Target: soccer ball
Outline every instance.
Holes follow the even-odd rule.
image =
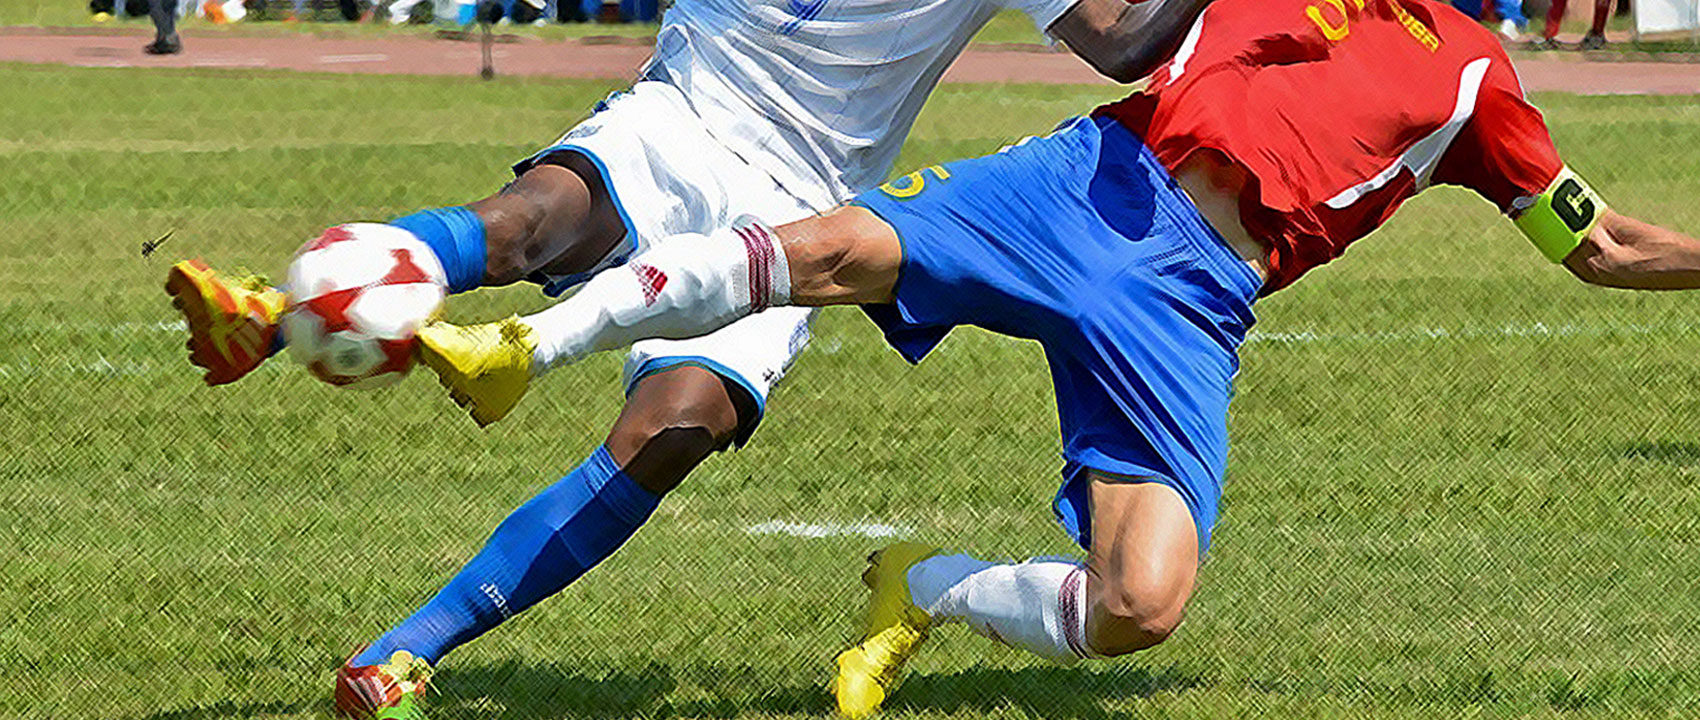
[[[287,273],[291,303],[283,318],[283,331],[292,356],[318,378],[333,385],[366,389],[394,384],[412,368],[416,330],[437,313],[445,300],[446,275],[431,248],[405,230],[385,224],[355,223],[330,228],[299,250]]]

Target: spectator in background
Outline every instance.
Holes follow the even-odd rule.
[[[1491,0],[1496,13],[1500,19],[1499,31],[1502,36],[1513,42],[1520,42],[1528,22],[1522,11],[1521,0]],[[1451,0],[1454,7],[1474,19],[1481,20],[1484,13],[1484,7],[1490,0]],[[1555,3],[1560,3],[1564,0],[1554,0]]]
[[[1553,0],[1546,19],[1542,38],[1532,43],[1532,49],[1541,50],[1555,50],[1563,47],[1556,38],[1560,30],[1569,0]],[[1578,46],[1580,50],[1594,50],[1602,48],[1607,44],[1604,34],[1605,27],[1611,13],[1612,0],[1595,0],[1592,26]]]
[[[176,31],[178,0],[152,0],[149,13],[156,30],[155,40],[142,48],[146,54],[163,55],[176,54],[182,51],[181,41]]]

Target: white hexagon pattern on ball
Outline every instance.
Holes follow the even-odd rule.
[[[443,303],[445,295],[442,286],[426,283],[410,283],[395,285],[380,285],[368,288],[355,299],[348,309],[348,318],[353,325],[374,337],[389,339],[403,339],[414,336],[417,330]]]
[[[322,323],[317,316],[309,312],[290,311],[283,317],[282,330],[291,357],[303,366],[309,366],[322,355],[324,336]]]

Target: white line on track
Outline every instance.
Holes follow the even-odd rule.
[[[370,53],[366,54],[335,54],[319,56],[318,62],[322,64],[341,64],[386,62],[389,58],[388,54],[378,53]]]
[[[774,520],[746,527],[746,533],[752,535],[783,535],[804,538],[851,537],[862,537],[874,539],[905,537],[912,533],[910,529],[879,523],[856,522],[845,524],[828,523],[824,524],[808,524]]]
[[[188,64],[192,67],[203,68],[253,68],[266,67],[269,63],[265,58],[253,57],[215,57],[193,60]]]

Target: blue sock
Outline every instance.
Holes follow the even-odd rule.
[[[356,666],[385,662],[395,650],[406,650],[435,664],[444,654],[559,591],[613,553],[645,522],[660,500],[620,470],[606,448],[601,446],[580,466],[521,507],[500,524],[481,551],[443,589],[413,615],[381,637],[351,663]]]
[[[466,207],[451,207],[423,211],[391,220],[389,224],[409,231],[426,243],[435,253],[446,272],[450,293],[461,293],[476,289],[483,284],[486,271],[486,233],[482,218]]]

